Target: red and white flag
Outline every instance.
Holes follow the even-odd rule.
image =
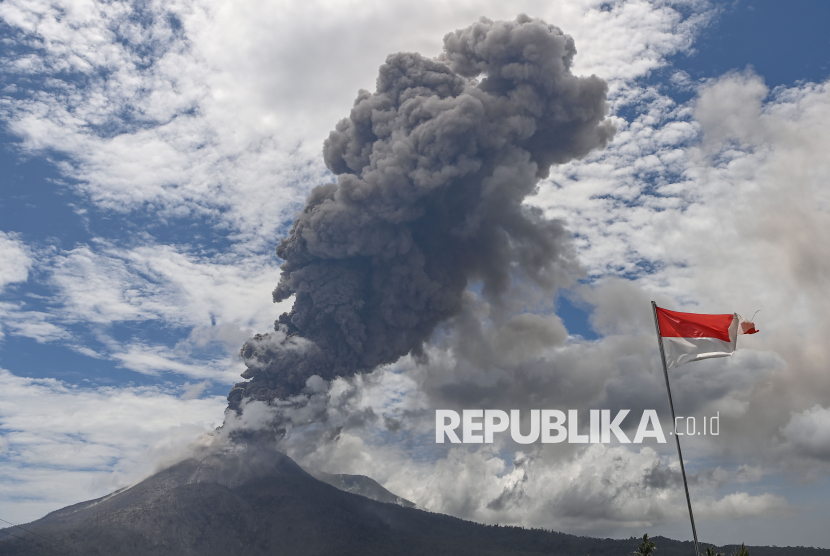
[[[753,323],[736,314],[700,314],[676,312],[656,307],[659,328],[664,350],[667,368],[677,367],[685,363],[711,358],[730,356],[736,349],[737,336],[741,334],[753,334],[757,332]]]

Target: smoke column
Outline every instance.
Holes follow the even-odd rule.
[[[520,15],[515,21],[495,22],[486,19],[445,36],[442,56],[433,60],[414,53],[392,54],[380,68],[376,92],[360,91],[348,118],[341,120],[324,143],[324,159],[337,182],[314,188],[288,236],[276,249],[284,262],[273,298],[276,303],[295,295],[294,308],[277,319],[274,332],[248,339],[240,353],[248,369],[229,395],[229,409],[239,412],[244,399],[270,401],[299,393],[313,374],[327,380],[369,371],[411,353],[417,358],[437,325],[460,312],[464,291],[470,282],[482,283],[482,296],[497,302],[515,279],[528,280],[544,288],[553,288],[557,267],[570,265],[564,226],[522,203],[554,164],[563,163],[605,146],[616,130],[605,117],[607,84],[597,76],[575,77],[569,70],[576,51],[571,37],[541,21]]]

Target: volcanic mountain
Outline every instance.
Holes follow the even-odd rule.
[[[312,556],[368,556],[377,555],[426,556],[503,555],[522,556],[591,554],[596,556],[628,554],[636,544],[634,540],[594,539],[547,531],[483,525],[417,509],[364,476],[330,475],[322,477],[344,489],[366,490],[393,503],[382,502],[339,489],[312,476],[285,455],[273,449],[243,446],[188,459],[161,471],[134,486],[92,501],[80,503],[51,513],[21,529],[9,528],[0,543],[0,555],[43,556],[57,554],[124,556],[142,555],[257,556],[261,555]],[[797,549],[756,547],[749,550],[753,556],[830,556],[830,550],[802,548]],[[691,543],[657,538],[661,556],[689,556],[695,552]]]

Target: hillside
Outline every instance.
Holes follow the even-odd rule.
[[[13,529],[7,530],[36,541],[38,545],[7,537],[0,541],[0,555],[38,556],[72,552],[66,546],[87,555],[128,556],[149,555],[192,556],[267,555],[313,556],[456,556],[627,555],[636,545],[636,541],[587,538],[547,531],[482,525],[397,504],[380,502],[341,490],[312,477],[285,455],[272,450],[229,451],[179,463],[129,488],[98,499],[60,509],[24,527],[63,544],[47,550],[45,540]],[[830,550],[751,547],[751,556],[830,556]],[[693,553],[692,544],[657,537],[658,556],[688,556]]]

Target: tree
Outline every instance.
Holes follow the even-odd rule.
[[[749,556],[749,552],[744,543],[742,543],[740,548],[738,550],[737,548],[732,552],[731,556]]]
[[[632,552],[631,555],[636,556],[652,556],[653,551],[656,550],[656,546],[654,542],[649,540],[648,535],[644,534],[643,538],[643,542],[639,544],[637,550]],[[738,556],[744,556],[743,554]]]

